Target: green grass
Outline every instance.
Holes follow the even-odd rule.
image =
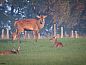
[[[34,44],[33,40],[29,40],[25,41],[22,40],[21,45],[21,49],[19,54],[17,55],[12,54],[14,55],[8,55],[0,56],[0,65],[86,65],[86,61],[85,63],[86,59],[86,39],[84,38],[74,39],[68,38],[64,38],[62,39],[57,39],[62,42],[64,46],[63,48],[55,48],[52,42],[47,39],[48,40],[42,39],[37,41],[39,42],[35,43]],[[0,50],[8,50],[13,48],[13,47],[17,48],[18,45],[17,42],[16,40],[14,44],[10,41],[12,40],[0,40]]]

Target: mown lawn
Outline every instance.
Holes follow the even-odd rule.
[[[61,39],[57,39],[62,42],[64,46],[63,48],[56,48],[54,47],[52,42],[47,39],[48,40],[44,39],[38,40],[38,42],[34,43],[33,40],[25,40],[27,41],[22,40],[21,45],[21,49],[19,54],[15,55],[14,54],[10,55],[6,55],[0,56],[0,65],[86,65],[86,38],[73,39],[69,38],[65,38]],[[13,48],[13,47],[17,48],[18,45],[16,41],[15,41],[14,45],[11,40],[0,40],[0,50],[8,50]]]

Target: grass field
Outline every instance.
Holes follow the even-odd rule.
[[[37,41],[39,42],[35,43],[34,44],[33,40],[29,40],[25,41],[22,40],[21,45],[21,49],[19,54],[15,55],[14,54],[10,55],[4,55],[0,56],[0,65],[86,65],[86,39],[84,38],[74,39],[68,38],[65,38],[61,39],[57,39],[62,42],[64,46],[63,48],[56,48],[54,47],[52,42],[47,39],[48,40],[42,39]],[[8,50],[13,48],[13,47],[17,48],[17,45],[18,47],[16,40],[13,46],[13,42],[12,44],[11,40],[0,40],[0,50]]]

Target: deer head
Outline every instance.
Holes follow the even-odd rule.
[[[37,16],[38,19],[39,17],[38,23],[37,21],[38,26],[40,29],[44,27],[45,22],[45,18],[48,16]]]
[[[55,36],[50,39],[50,40],[54,42],[57,42],[57,37]]]

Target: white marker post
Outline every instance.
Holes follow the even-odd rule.
[[[61,38],[63,38],[63,27],[61,27]]]

